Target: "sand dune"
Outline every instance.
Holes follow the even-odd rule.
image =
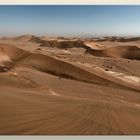
[[[15,70],[19,73],[18,79],[19,77],[20,81],[15,82],[14,86],[14,81],[8,85],[9,80],[11,80],[9,73],[6,74],[8,82],[5,80],[6,84],[0,87],[3,92],[0,93],[1,99],[1,108],[0,117],[1,115],[0,124],[0,134],[139,134],[139,119],[140,115],[139,108],[139,99],[140,95],[136,92],[127,90],[122,90],[118,88],[118,90],[98,85],[94,85],[81,82],[77,82],[72,80],[61,79],[61,80],[54,76],[49,75],[28,69],[24,68]],[[27,85],[22,86],[26,81],[30,81]],[[34,81],[33,86],[31,86],[31,80]],[[12,80],[16,79],[17,75],[16,77]],[[133,97],[130,95],[133,94]],[[0,79],[2,78],[0,75]]]
[[[36,36],[32,35],[20,35],[22,36],[12,37],[3,37],[2,40],[7,40],[20,41],[28,41]]]
[[[8,68],[6,69],[12,69],[18,67],[22,67],[22,66],[36,69],[36,70],[51,74],[61,77],[69,79],[72,79],[81,81],[86,82],[103,85],[108,86],[112,86],[116,87],[125,88],[119,83],[109,80],[102,75],[103,74],[98,75],[93,73],[91,73],[85,70],[75,66],[71,64],[69,64],[63,61],[58,60],[46,55],[34,53],[30,53],[12,46],[5,45],[1,45],[0,47],[2,50],[4,54],[4,56],[10,59],[6,61],[3,61],[3,66],[6,67]],[[130,86],[126,87],[129,88],[129,87]],[[8,62],[10,63],[5,63]]]
[[[140,60],[140,48],[136,46],[118,46],[107,48],[104,47],[106,46],[101,45],[98,43],[91,41],[86,41],[78,40],[74,41],[68,40],[69,41],[48,40],[48,41],[40,39],[39,37],[33,37],[30,41],[41,44],[40,45],[40,47],[54,47],[63,49],[74,48],[83,48],[87,50],[85,51],[96,56],[105,57],[119,57],[129,59],[133,59]],[[131,38],[130,41],[133,40],[134,38]],[[135,38],[137,39],[139,39],[140,38]]]
[[[6,55],[13,61],[19,60],[20,58],[27,54],[27,52],[17,48],[11,45],[1,44],[0,45],[0,52],[4,55]]]
[[[130,75],[135,67],[130,63],[123,66],[125,67],[118,67],[121,63],[114,65],[119,68],[120,72],[116,72],[110,69],[106,70],[100,67],[78,62],[72,63],[72,58],[70,61],[66,61],[55,58],[49,54],[47,50],[40,50],[36,52],[32,50],[28,51],[23,50],[11,45],[0,44],[0,104],[1,102],[0,111],[0,134],[55,134],[81,134],[85,135],[92,134],[140,134],[140,102],[139,104],[140,96],[140,83],[139,74],[135,75]],[[122,50],[117,48],[110,48],[103,50],[92,50],[91,54],[98,56],[102,56],[103,60],[99,59],[100,64],[106,58],[103,57],[120,57],[122,60],[127,57],[133,55],[133,59],[139,59],[139,49],[137,52],[137,48],[126,47],[124,50],[121,45]],[[74,53],[69,54],[64,52],[64,56],[68,56],[73,55],[71,56],[80,60],[81,54],[78,56]],[[132,66],[128,74],[123,73],[122,69],[130,67]],[[139,67],[139,61],[135,64]],[[53,54],[57,53],[54,50]],[[89,54],[88,59],[91,58]]]
[[[140,60],[140,48],[139,48],[135,46],[115,46],[117,47],[113,47],[101,50],[96,50],[89,48],[87,49],[87,53],[88,52],[96,56],[103,57],[110,57],[114,58],[118,57],[122,58],[131,59]]]
[[[98,43],[94,41],[86,41],[83,43],[87,46],[84,48],[89,49],[90,48],[96,50],[100,50],[105,49],[103,45],[101,45]]]
[[[86,47],[83,42],[82,40],[66,40],[64,39],[60,41],[60,38],[55,40],[44,40],[38,37],[34,37],[29,40],[32,42],[34,42],[39,44],[41,48],[42,47],[53,47],[66,49],[69,48],[85,48]]]

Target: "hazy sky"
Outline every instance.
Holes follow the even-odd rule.
[[[94,36],[99,35],[103,36],[110,35],[140,35],[140,6],[110,6],[102,5],[94,6],[96,5],[90,6],[57,6],[52,6],[0,6],[0,36],[14,35],[29,34],[41,35],[45,35],[54,36],[52,35],[61,36]]]

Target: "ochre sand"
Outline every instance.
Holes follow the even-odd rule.
[[[82,135],[91,134],[140,134],[140,71],[139,73],[140,63],[137,50],[135,60],[123,58],[125,51],[119,52],[115,53],[114,48],[100,53],[101,56],[96,56],[99,54],[94,52],[105,49],[109,43],[119,47],[119,43],[115,42],[98,42],[92,43],[92,54],[89,49],[76,47],[65,49],[63,48],[59,49],[55,47],[51,48],[46,46],[39,47],[37,43],[29,41],[30,36],[25,36],[14,39],[5,38],[0,41],[0,89],[0,134],[42,134],[46,135],[57,134],[84,134]],[[127,54],[134,55],[128,52],[133,45],[127,49]],[[107,57],[103,55],[107,53]]]

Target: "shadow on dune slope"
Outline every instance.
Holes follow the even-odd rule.
[[[130,59],[140,60],[140,48],[139,48],[135,46],[115,46],[117,47],[113,47],[102,50],[96,50],[89,48],[88,47],[86,52],[96,56],[103,57],[108,57],[117,58],[115,57]]]

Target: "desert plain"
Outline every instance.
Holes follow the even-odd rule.
[[[15,37],[1,37],[0,42],[0,135],[23,135],[27,134],[44,135],[135,135],[140,134],[140,37],[120,37],[76,38],[54,37],[27,35]]]

